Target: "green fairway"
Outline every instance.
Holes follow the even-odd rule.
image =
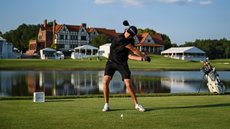
[[[90,61],[88,58],[84,58],[83,60],[79,59],[74,60],[68,57],[67,59],[63,60],[52,60],[30,59],[0,59],[0,70],[104,70],[106,62],[107,62],[107,58],[103,57],[99,58],[103,60],[101,61],[97,61],[97,57],[92,57]],[[130,60],[128,61],[131,70],[143,70],[150,71],[150,70],[154,71],[154,70],[158,71],[167,70],[167,71],[172,70],[194,70],[199,71],[200,67],[203,67],[203,64],[198,61],[179,60],[161,56],[159,55],[149,55],[152,60],[149,64],[149,62],[145,62]],[[230,59],[215,59],[217,60],[212,60],[210,61],[212,66],[216,67],[217,71],[224,70],[230,70]]]
[[[0,100],[0,127],[4,129],[7,128],[23,129],[32,128],[61,128],[59,129],[68,128],[80,128],[85,129],[92,128],[96,128],[133,129],[139,128],[140,129],[152,128],[165,129],[193,129],[197,128],[204,129],[227,129],[230,125],[230,111],[229,113],[230,105],[230,95],[219,95],[209,96],[181,96],[159,97],[138,97],[138,100],[146,110],[146,112],[139,112],[134,109],[134,105],[132,100],[130,97],[126,98],[110,98],[110,109],[113,111],[105,112],[101,111],[104,105],[104,98],[94,98],[72,99],[46,99],[46,102],[42,103],[35,103],[31,100]],[[124,119],[121,118],[121,114],[124,114]]]

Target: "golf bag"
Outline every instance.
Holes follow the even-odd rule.
[[[202,68],[201,66],[200,71],[204,73],[204,77],[205,75],[207,79],[207,85],[210,92],[213,93],[223,94],[226,92],[224,92],[226,88],[225,87],[221,81],[220,82],[219,76],[214,67],[211,66],[209,61],[207,60],[209,59],[204,59],[200,61],[202,64],[203,62],[206,67],[207,68],[203,67]]]

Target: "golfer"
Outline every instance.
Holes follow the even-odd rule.
[[[104,93],[105,103],[104,107],[101,111],[105,112],[110,110],[109,103],[109,84],[116,70],[118,70],[120,73],[125,84],[128,89],[129,93],[131,96],[135,104],[135,109],[139,111],[144,112],[145,110],[138,102],[135,93],[134,89],[131,83],[131,73],[128,66],[127,61],[129,59],[142,61],[146,61],[150,62],[151,60],[148,56],[144,56],[139,50],[134,47],[134,41],[133,37],[135,36],[137,32],[137,28],[134,26],[129,26],[131,27],[127,28],[123,34],[117,36],[112,42],[110,49],[110,54],[106,65],[104,77],[103,87]],[[135,55],[132,54],[134,53]]]

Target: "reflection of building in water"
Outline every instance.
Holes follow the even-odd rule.
[[[10,93],[12,88],[11,88],[13,81],[12,73],[10,72],[0,71],[0,96],[9,96],[8,92],[9,93]]]
[[[44,78],[44,73],[40,71],[39,74],[37,72],[33,72],[29,71],[27,76],[28,88],[28,92],[32,94],[35,92],[44,92],[46,96],[47,95],[54,95],[50,87],[45,87],[44,79],[45,77]]]
[[[160,77],[144,76],[132,75],[131,80],[134,87],[136,93],[168,93],[170,92],[170,88],[164,87],[161,86],[161,82]],[[110,83],[110,93],[116,94],[121,93],[129,93],[127,88],[122,80],[121,75],[118,73],[120,72],[116,72],[113,77],[112,81]],[[104,72],[100,72],[99,75],[100,76],[99,81],[99,90],[102,91],[103,91],[103,80]]]
[[[49,72],[44,71],[40,71],[37,77],[36,76],[37,73],[33,74],[34,73],[29,73],[28,80],[28,86],[29,92],[33,93],[34,92],[45,92],[45,95],[78,95],[91,94],[91,91],[97,88],[97,82],[95,78],[96,77],[93,72],[82,71],[75,73],[63,72],[57,71],[59,72],[51,71],[53,72],[47,71]]]
[[[181,78],[166,77],[161,79],[161,82],[162,86],[163,86],[167,87],[171,89],[171,92],[169,93],[181,93],[194,92],[194,86],[196,86],[198,88],[200,85],[200,81],[193,80],[189,81],[185,81],[184,77],[182,75]],[[190,84],[191,82],[192,84],[192,85]]]
[[[140,76],[136,75],[138,76],[132,76],[132,82],[134,86],[137,93],[170,93],[170,88],[162,86],[161,81],[161,77],[144,76]]]
[[[115,73],[111,81],[110,82],[109,88],[110,92],[110,93],[114,94],[123,93],[125,91],[124,82],[122,80],[120,73],[116,72]],[[101,71],[98,73],[99,77],[99,83],[98,81],[99,87],[99,91],[103,92],[103,87],[104,75],[104,71]]]

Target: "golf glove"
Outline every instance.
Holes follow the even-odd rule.
[[[146,56],[146,61],[150,62],[151,60],[152,59],[148,56]]]

